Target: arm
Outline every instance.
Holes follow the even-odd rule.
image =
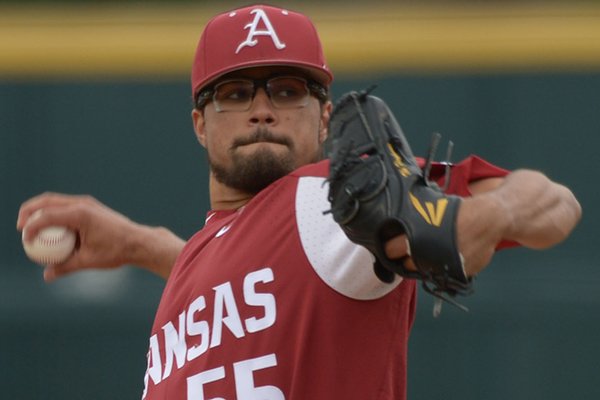
[[[17,223],[17,230],[23,230],[26,224],[25,240],[32,240],[39,230],[50,225],[66,226],[78,233],[78,246],[72,256],[62,264],[48,266],[44,272],[44,280],[51,281],[72,272],[90,268],[112,269],[127,264],[140,266],[166,279],[169,275],[174,262],[184,245],[184,241],[165,228],[140,225],[111,209],[89,196],[74,196],[50,193],[46,193],[26,201],[20,208]],[[27,223],[29,218],[35,211],[43,209],[41,216]]]
[[[469,186],[473,196],[464,200],[458,213],[457,232],[459,249],[465,260],[465,266],[468,275],[476,275],[490,262],[497,246],[503,240],[512,240],[526,247],[537,249],[547,248],[559,243],[569,235],[581,217],[581,207],[569,189],[550,180],[540,172],[528,170],[517,170],[502,178],[494,178],[477,181]],[[407,254],[406,239],[402,236],[391,240],[387,243],[386,252],[390,258],[398,258]]]
[[[458,216],[458,233],[459,247],[465,258],[467,271],[472,275],[476,274],[490,262],[496,246],[501,240],[511,240],[531,249],[544,249],[555,245],[567,238],[581,217],[581,208],[571,191],[564,186],[550,180],[540,172],[528,170],[517,170],[508,175],[499,185],[491,190],[475,187],[474,196],[465,200]]]

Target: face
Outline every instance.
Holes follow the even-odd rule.
[[[307,104],[301,108],[281,109],[274,107],[263,88],[258,88],[249,109],[245,111],[230,111],[218,112],[213,102],[209,101],[202,111],[194,110],[192,114],[195,130],[199,141],[207,150],[212,177],[222,185],[251,194],[256,194],[271,183],[299,167],[319,160],[322,155],[322,146],[327,134],[326,130],[331,108],[331,103],[322,105],[317,98],[311,95]],[[280,74],[301,76],[297,70],[288,68],[260,67],[235,72],[226,76],[222,80],[235,78],[262,79]]]

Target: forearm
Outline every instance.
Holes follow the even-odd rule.
[[[571,191],[562,185],[553,182],[540,172],[528,170],[517,170],[507,176],[503,183],[496,189],[490,192],[501,208],[504,216],[508,222],[502,235],[502,239],[515,241],[528,248],[543,249],[554,245],[565,239],[573,229],[581,217],[581,208]]]
[[[528,248],[541,249],[555,245],[566,238],[580,219],[581,209],[573,194],[565,187],[551,181],[541,173],[529,170],[516,170],[500,181],[496,181],[489,190],[476,191],[472,197],[465,198],[459,212],[457,224],[457,233],[459,248],[465,260],[465,268],[468,275],[475,275],[490,262],[497,246],[503,240],[514,241]]]
[[[166,279],[168,278],[177,257],[185,245],[185,241],[180,238],[166,228],[158,227],[152,227],[141,225],[136,225],[135,230],[129,237],[128,249],[127,253],[129,258],[126,263],[138,266],[156,274]]]

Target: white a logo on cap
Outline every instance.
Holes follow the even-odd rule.
[[[258,43],[257,36],[269,36],[278,50],[280,50],[286,47],[286,45],[280,41],[275,30],[263,9],[253,9],[250,13],[255,15],[254,20],[243,28],[245,29],[249,29],[248,35],[245,41],[240,43],[235,53],[238,54],[243,47],[253,47]],[[266,29],[260,31],[258,28],[260,21],[262,21]]]

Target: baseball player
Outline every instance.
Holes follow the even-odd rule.
[[[46,193],[26,201],[19,211],[17,228],[21,230],[32,213],[43,208],[42,215],[28,226],[27,240],[45,226],[64,225],[78,232],[81,245],[64,264],[47,266],[44,275],[48,281],[85,268],[111,268],[126,264],[136,264],[168,279],[149,338],[143,399],[314,399],[405,399],[406,393],[407,342],[415,312],[416,280],[406,277],[406,271],[422,271],[418,248],[420,227],[410,222],[417,217],[451,228],[453,244],[448,255],[459,255],[460,273],[471,278],[487,265],[500,242],[510,242],[533,248],[547,248],[565,239],[580,218],[580,207],[570,191],[538,172],[526,170],[509,172],[473,156],[453,166],[447,193],[430,200],[413,189],[393,193],[406,204],[412,193],[425,214],[389,204],[386,210],[404,229],[382,237],[376,249],[350,241],[354,229],[366,229],[344,211],[348,195],[355,200],[357,216],[370,206],[358,194],[363,186],[401,187],[410,179],[421,183],[423,176],[395,130],[387,134],[372,132],[380,146],[370,147],[357,139],[361,151],[341,140],[334,147],[335,160],[321,160],[329,126],[341,138],[354,121],[332,111],[329,90],[333,77],[324,57],[315,27],[305,15],[273,6],[255,5],[218,14],[206,26],[198,44],[192,72],[193,124],[199,143],[206,148],[210,164],[210,207],[204,228],[186,242],[165,229],[139,225],[89,197]],[[368,110],[373,101],[363,95],[353,96],[356,112],[369,126]],[[424,181],[444,181],[444,169],[433,164]],[[373,177],[385,170],[381,186]],[[394,269],[394,260],[400,260],[405,269]],[[385,268],[378,273],[372,266],[379,262]],[[346,183],[349,176],[358,176],[352,185]],[[330,191],[340,181],[344,189]],[[365,173],[353,175],[357,166]],[[425,273],[415,278],[428,279]]]

